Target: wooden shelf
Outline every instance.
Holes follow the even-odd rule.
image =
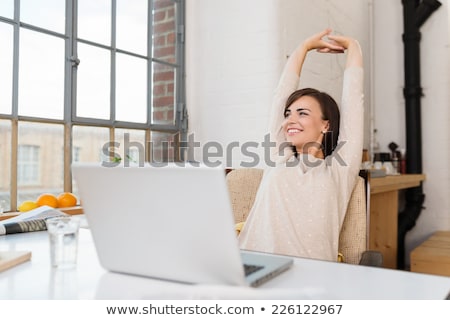
[[[67,214],[74,215],[83,214],[83,210],[81,206],[73,206],[75,207],[60,208],[56,208],[59,210]],[[0,221],[14,217],[22,213],[19,212],[8,212],[0,216]]]
[[[370,179],[370,193],[373,194],[409,188],[419,186],[421,181],[424,181],[426,177],[424,174],[403,174],[401,175],[394,175]]]

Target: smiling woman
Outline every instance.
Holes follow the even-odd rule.
[[[339,133],[339,123],[340,117],[338,105],[332,97],[326,93],[310,88],[305,88],[294,92],[287,100],[284,115],[286,119],[283,123],[283,130],[287,133],[286,140],[292,144],[295,153],[314,153],[315,157],[323,158],[330,155],[337,145],[337,140]]]
[[[250,250],[336,261],[338,254],[339,235],[345,215],[348,202],[359,172],[363,141],[363,84],[362,53],[357,41],[349,37],[332,35],[331,30],[327,29],[310,37],[300,44],[288,59],[273,101],[270,132],[278,147],[273,155],[276,165],[266,169],[259,188],[255,201],[239,237],[241,248]],[[323,53],[342,53],[347,50],[347,63],[344,75],[341,109],[339,112],[337,104],[329,95],[314,89],[297,89],[300,75],[307,53],[314,50]]]

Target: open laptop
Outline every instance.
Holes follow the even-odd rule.
[[[99,164],[75,164],[72,168],[82,204],[93,238],[101,265],[106,269],[111,271],[181,282],[257,286],[289,268],[294,260],[288,257],[239,250],[238,243],[234,228],[234,221],[223,168],[215,168],[184,163],[158,167],[149,165],[142,167],[104,167]],[[246,276],[244,269],[254,271]],[[243,264],[254,267],[243,267]]]

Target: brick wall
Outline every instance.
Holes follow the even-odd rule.
[[[173,1],[167,0],[154,0],[153,17],[153,30],[154,34],[153,43],[153,57],[159,60],[170,63],[177,63],[176,58],[176,23],[175,6]],[[175,68],[156,62],[153,65],[153,123],[162,124],[172,124],[174,117],[174,90]]]

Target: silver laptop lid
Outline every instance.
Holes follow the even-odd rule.
[[[160,167],[103,167],[98,164],[78,164],[73,166],[73,173],[77,183],[80,197],[93,237],[101,265],[105,268],[112,271],[190,283],[216,283],[240,285],[246,285],[237,239],[234,230],[234,222],[223,169],[183,164]]]

